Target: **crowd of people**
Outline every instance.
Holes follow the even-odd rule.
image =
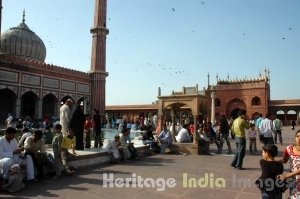
[[[211,154],[210,145],[215,144],[217,148],[216,154],[221,154],[223,151],[223,143],[227,143],[227,154],[233,153],[232,147],[230,143],[230,137],[235,140],[235,150],[231,166],[239,170],[243,170],[244,160],[246,153],[246,146],[247,138],[249,141],[249,151],[251,155],[257,155],[258,152],[257,145],[258,140],[263,144],[260,165],[262,172],[256,183],[261,192],[262,198],[282,198],[282,193],[289,187],[291,191],[291,198],[300,198],[300,168],[300,130],[298,130],[295,136],[295,145],[291,145],[287,146],[283,153],[283,157],[279,160],[275,159],[278,153],[277,144],[283,145],[282,134],[283,126],[282,121],[278,118],[271,120],[270,115],[260,116],[255,120],[247,121],[245,117],[246,113],[244,110],[240,110],[236,119],[232,120],[228,120],[223,114],[215,124],[205,121],[201,124],[187,123],[173,125],[172,123],[163,123],[160,130],[157,117],[152,117],[147,119],[134,121],[128,121],[125,119],[118,119],[113,126],[118,129],[121,133],[116,135],[113,140],[109,140],[105,148],[107,152],[111,154],[111,163],[118,163],[119,161],[138,160],[139,155],[130,136],[130,131],[140,130],[144,132],[142,136],[142,141],[144,145],[149,145],[150,150],[156,153],[164,154],[169,147],[175,142],[182,143],[196,143],[199,147],[198,153],[207,155]],[[53,132],[51,132],[50,127],[46,121],[44,131],[40,130],[31,131],[32,127],[29,120],[22,122],[23,135],[16,139],[16,126],[12,122],[11,114],[7,120],[7,126],[4,136],[0,138],[0,166],[2,170],[1,189],[6,191],[13,192],[18,191],[24,188],[23,177],[21,170],[24,164],[26,167],[26,180],[29,182],[35,182],[44,178],[43,167],[52,161],[55,177],[61,176],[62,165],[67,175],[71,175],[75,172],[75,168],[69,165],[68,157],[72,155],[77,155],[76,150],[83,150],[91,147],[91,141],[92,129],[94,132],[94,147],[99,148],[103,147],[103,140],[101,135],[102,119],[97,109],[93,109],[92,116],[83,114],[82,108],[78,105],[74,111],[71,111],[72,101],[68,99],[60,109],[60,124],[53,125]],[[43,134],[48,130],[52,134],[51,141],[53,152],[53,158],[47,156],[45,145],[45,140],[50,137]],[[291,173],[284,173],[282,164],[286,163],[290,158],[291,162]],[[270,187],[268,183],[270,179],[277,183],[276,186]]]

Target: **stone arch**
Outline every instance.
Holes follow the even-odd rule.
[[[173,122],[185,123],[183,122],[188,122],[191,120],[190,118],[192,114],[192,111],[188,103],[174,102],[172,103],[168,103],[164,109],[163,111],[164,113],[164,119],[167,123],[168,122],[172,121],[172,116],[174,113],[175,121]],[[182,108],[183,107],[185,108]]]
[[[230,115],[234,120],[237,116],[238,111],[242,109],[243,110],[247,110],[246,104],[241,99],[235,98],[233,99],[232,100],[228,102],[226,110],[226,115]]]
[[[33,92],[31,91],[27,91],[29,92],[24,93],[21,98],[21,115],[26,117],[28,116],[32,119],[36,117],[36,105],[38,100],[38,96]]]
[[[282,110],[277,110],[276,112],[276,116],[277,115],[285,114],[286,113]]]
[[[71,96],[67,95],[63,97],[60,101],[60,106],[62,106],[66,101],[66,100],[70,99],[73,101],[73,105],[70,107],[72,114],[73,112],[76,107],[77,106],[74,106],[75,101]]]
[[[83,106],[83,104],[85,99],[86,98],[82,97],[78,99],[76,104],[79,105]]]
[[[0,113],[0,121],[4,121],[7,117],[9,113],[14,114],[15,114],[16,100],[17,96],[16,93],[11,90],[7,88],[0,90],[0,108],[1,106]]]
[[[294,110],[288,110],[286,115],[286,119],[289,121],[295,120],[296,122],[297,118],[297,112]]]
[[[178,122],[181,123],[188,118],[189,114],[188,110],[181,110],[181,107],[186,106],[188,106],[184,103],[177,102],[173,102],[171,103],[167,103],[163,110],[164,120],[166,122],[170,122],[172,121],[172,117],[173,115],[175,120],[174,123]]]
[[[67,99],[71,99],[74,103],[75,102],[73,98],[71,96],[67,95],[63,97],[60,101],[61,105],[65,103]]]
[[[276,115],[277,118],[283,121],[285,120],[285,112],[282,110],[277,110],[275,115]]]
[[[56,96],[54,94],[50,93],[43,97],[42,108],[42,118],[49,117],[47,118],[57,117],[57,112],[58,100]]]
[[[259,97],[255,96],[254,98],[253,96],[251,103],[252,101],[251,105],[252,103],[252,106],[257,106],[261,105],[261,99]]]

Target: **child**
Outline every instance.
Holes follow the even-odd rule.
[[[19,164],[15,164],[10,167],[9,177],[7,183],[1,186],[2,189],[9,192],[16,192],[21,190],[25,188],[25,184],[23,182],[23,176],[20,171],[20,167]]]
[[[75,150],[76,144],[76,137],[75,137],[73,132],[72,129],[69,129],[66,136],[63,136],[63,139],[61,147],[61,155],[63,166],[65,167],[67,175],[69,175],[75,172],[74,168],[69,166],[68,163],[67,159],[70,154],[68,151],[70,149],[72,149],[72,152],[75,156],[76,154]]]
[[[283,167],[282,163],[279,162],[274,160],[274,158],[278,153],[278,149],[276,145],[272,144],[267,144],[262,147],[262,155],[263,159],[260,160],[260,164],[262,172],[261,176],[259,178],[256,182],[256,184],[261,191],[262,198],[282,199],[282,193],[281,189],[283,185],[279,180],[281,180],[277,178],[277,176],[283,173]]]
[[[114,140],[113,141],[109,141],[106,147],[107,151],[112,154],[111,164],[112,163],[118,163],[118,161],[120,158],[120,154],[118,148],[120,145],[121,147],[120,136],[118,135],[116,135]]]
[[[249,141],[250,143],[249,148],[251,155],[256,154],[257,154],[257,147],[256,143],[257,131],[255,127],[255,124],[251,123],[250,126],[250,128],[248,132]],[[253,147],[254,149],[254,154],[253,151]]]
[[[90,140],[91,134],[91,130],[90,130],[92,127],[92,122],[90,116],[87,114],[85,118],[86,118],[84,126],[85,140],[85,148],[90,148],[91,146],[91,138]]]
[[[59,177],[61,174],[61,147],[63,139],[62,132],[61,133],[62,127],[60,124],[56,124],[54,128],[54,132],[55,134],[52,141],[52,145],[53,151],[56,167],[56,177]]]

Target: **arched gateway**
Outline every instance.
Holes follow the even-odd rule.
[[[177,117],[181,117],[182,115],[181,113],[187,112],[191,114],[193,118],[194,122],[194,124],[197,124],[197,117],[198,119],[200,115],[202,117],[204,116],[202,115],[207,113],[206,106],[207,108],[207,98],[198,91],[198,85],[194,86],[196,87],[183,87],[183,90],[180,92],[175,92],[173,91],[171,95],[165,96],[161,96],[161,93],[159,88],[158,97],[158,114],[161,126],[162,125],[164,121],[165,123],[168,115],[169,115],[172,122],[173,128],[174,130],[175,120],[176,115]],[[196,129],[195,127],[195,131],[196,133]]]

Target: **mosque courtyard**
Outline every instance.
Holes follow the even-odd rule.
[[[259,190],[255,187],[254,182],[260,175],[260,170],[259,161],[261,158],[260,150],[257,155],[250,155],[248,149],[244,161],[244,165],[245,170],[236,170],[229,165],[234,155],[227,155],[226,152],[227,147],[225,143],[223,154],[219,155],[215,154],[208,156],[184,155],[160,155],[160,154],[144,157],[137,161],[121,162],[116,165],[104,163],[91,167],[82,167],[74,176],[63,176],[59,178],[43,180],[39,183],[28,184],[26,188],[20,192],[12,194],[5,195],[6,198],[50,198],[54,197],[63,198],[102,198],[107,199],[114,198],[144,198],[142,199],[158,198],[162,199],[167,198],[189,198],[236,199],[261,198]],[[283,146],[278,145],[280,152],[286,146],[294,142],[294,135],[296,131],[289,127],[285,127],[283,133]],[[215,151],[216,147],[212,144],[211,152]],[[289,165],[285,164],[285,172],[288,171]],[[287,190],[283,198],[287,198],[288,191]],[[230,140],[233,147],[234,145],[234,140]],[[257,149],[261,148],[260,142]]]

